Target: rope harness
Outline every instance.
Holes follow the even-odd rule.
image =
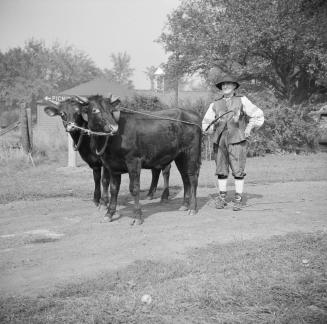
[[[73,147],[76,152],[79,148],[81,144],[84,134],[87,134],[88,136],[92,135],[101,136],[106,136],[105,144],[99,152],[96,148],[96,154],[102,156],[104,153],[108,143],[109,137],[114,135],[114,133],[110,132],[99,132],[93,131],[87,128],[78,126],[73,123],[69,123],[65,121],[63,121],[65,127],[67,130],[67,126],[72,126],[70,127],[78,129],[82,132],[80,136],[77,144],[73,146]],[[202,132],[202,127],[198,124],[195,123],[168,117],[158,116],[152,114],[136,111],[123,107],[119,109],[132,113],[142,115],[154,118],[156,119],[173,121],[182,123],[195,126],[199,128]],[[219,120],[221,118],[227,114],[233,112],[231,109],[220,116],[214,119],[208,126],[205,131],[207,131],[211,126],[213,124]]]
[[[82,142],[83,138],[85,134],[83,133],[81,133],[79,137],[79,139],[76,145],[74,143],[73,146],[74,151],[78,151],[78,149],[79,149]]]
[[[130,112],[134,113],[151,117],[158,119],[165,120],[176,121],[182,123],[196,126],[200,128],[202,132],[202,127],[198,124],[191,122],[180,120],[172,118],[166,117],[162,117],[147,113],[136,111],[123,107],[119,108],[121,109]]]
[[[107,133],[103,132],[99,132],[93,131],[87,128],[78,126],[73,123],[69,123],[65,121],[63,121],[65,127],[67,130],[67,126],[71,126],[73,128],[78,129],[82,132],[80,136],[77,144],[73,146],[73,148],[76,152],[78,150],[81,144],[84,134],[87,134],[88,136],[92,135],[101,136],[106,136],[105,144],[99,152],[96,148],[96,154],[100,156],[103,155],[108,144],[109,138],[109,137],[115,135],[111,132]],[[186,124],[193,125],[198,127],[202,130],[201,126],[195,123],[176,119],[167,117],[162,117],[146,113],[135,111],[127,108],[121,107],[121,109],[132,113],[143,115],[154,118],[163,120],[167,120],[174,121]]]

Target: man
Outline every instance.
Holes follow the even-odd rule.
[[[236,94],[235,90],[239,87],[239,83],[233,78],[229,76],[216,83],[216,87],[222,91],[222,95],[210,105],[204,117],[202,124],[203,131],[206,131],[207,127],[218,117],[223,116],[212,124],[207,132],[209,134],[213,134],[214,151],[216,166],[216,174],[218,177],[219,195],[215,201],[216,208],[221,209],[227,205],[226,199],[227,193],[227,180],[230,166],[235,182],[235,195],[233,205],[233,210],[237,211],[241,210],[242,204],[242,197],[244,184],[246,156],[247,152],[247,141],[253,129],[261,127],[264,121],[263,111],[253,104],[247,97]]]

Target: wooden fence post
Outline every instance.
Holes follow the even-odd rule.
[[[32,119],[31,108],[26,108],[27,120],[28,131],[29,139],[29,151],[32,152],[33,146],[33,136],[32,123]]]
[[[26,153],[29,153],[30,151],[29,135],[28,126],[27,116],[26,109],[26,105],[24,101],[20,106],[20,122],[21,138],[21,142],[23,149]]]
[[[67,134],[68,142],[68,167],[76,167],[76,157],[77,153],[76,152],[73,148],[73,145],[74,143],[69,133]]]

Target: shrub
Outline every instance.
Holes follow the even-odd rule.
[[[4,128],[7,127],[12,124],[18,121],[19,119],[19,110],[15,109],[16,110],[10,110],[2,112],[1,116],[0,117],[1,122],[0,124],[0,128]]]
[[[184,100],[179,103],[179,108],[185,109],[187,110],[191,110],[196,112],[202,117],[204,116],[210,104],[211,103],[202,98],[198,98],[198,99],[194,101],[188,100]]]
[[[309,115],[310,109],[308,106],[289,106],[283,103],[281,103],[265,111],[265,124],[256,132],[254,132],[253,137],[250,139],[248,153],[251,156],[264,155],[265,153],[288,152],[315,151],[318,146],[316,139],[318,134],[317,122],[312,119]]]
[[[132,110],[136,110],[136,111],[140,110],[151,111],[158,111],[170,108],[165,104],[163,103],[155,96],[136,95],[132,98],[123,100],[122,105],[122,106]]]

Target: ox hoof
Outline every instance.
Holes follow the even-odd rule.
[[[104,216],[101,222],[102,223],[107,223],[112,222],[112,217],[106,216]]]
[[[188,213],[188,215],[192,216],[196,215],[197,211],[195,210],[189,210]]]
[[[117,219],[121,217],[121,215],[117,210],[112,216],[112,217]]]
[[[103,211],[104,210],[108,208],[104,205],[102,204],[101,204],[100,203],[97,207],[99,211]]]
[[[169,190],[164,190],[161,196],[161,201],[163,202],[167,202],[169,198]]]
[[[146,200],[153,200],[153,195],[147,195],[146,198]]]
[[[109,206],[109,199],[102,199],[101,197],[100,204],[100,205],[105,206]]]
[[[179,209],[179,211],[187,211],[188,209],[189,208],[185,206],[181,206]]]
[[[135,219],[134,217],[130,223],[131,227],[132,226],[136,225],[134,224],[138,225],[142,225],[144,223],[144,219],[142,218]]]

